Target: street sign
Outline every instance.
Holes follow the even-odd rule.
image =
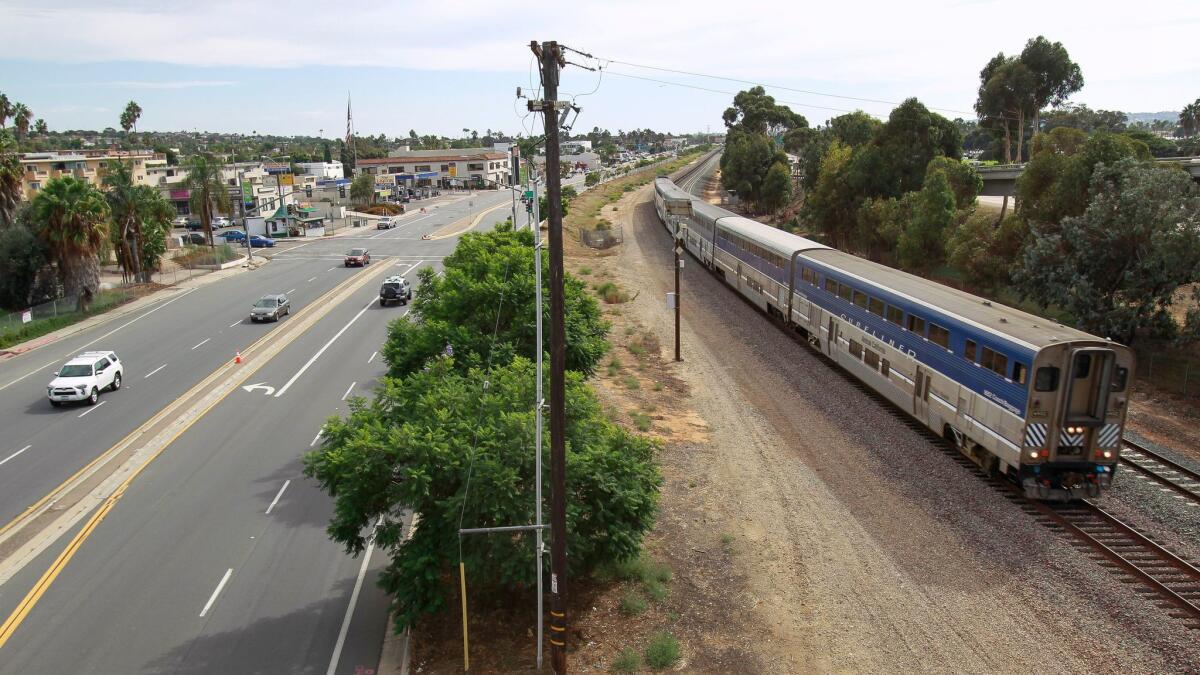
[[[280,175],[280,181],[282,185],[294,186],[294,175],[290,173]]]
[[[678,255],[683,253],[684,249],[680,246],[676,246],[674,250],[674,252]]]
[[[526,190],[524,193],[524,198],[527,200],[532,200],[534,197],[534,191],[532,190]]]
[[[449,177],[457,177],[457,167],[456,163],[451,163],[449,166]]]

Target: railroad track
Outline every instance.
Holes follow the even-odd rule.
[[[1161,484],[1188,499],[1192,504],[1200,506],[1200,473],[1167,458],[1132,440],[1124,438],[1125,447],[1120,456],[1121,463],[1133,469],[1142,475]]]

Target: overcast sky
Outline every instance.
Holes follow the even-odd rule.
[[[602,67],[603,75],[572,66],[563,73],[560,98],[572,97],[583,108],[576,130],[649,128],[679,132],[721,128],[721,113],[746,83],[646,69],[651,66],[775,85],[767,91],[815,123],[857,107],[884,118],[894,103],[912,95],[950,117],[970,117],[981,67],[997,52],[1018,53],[1027,39],[1039,34],[1063,43],[1083,70],[1086,86],[1073,99],[1093,107],[1138,112],[1177,110],[1200,95],[1200,0],[1159,0],[1153,3],[1000,0],[806,2],[617,0],[560,2],[547,13],[544,3],[451,2],[312,2],[91,0],[76,2],[4,0],[0,3],[0,92],[26,104],[53,129],[116,127],[125,102],[136,99],[144,110],[139,129],[344,135],[347,93],[352,95],[356,130],[363,134],[460,133],[463,128],[529,132],[533,120],[515,98],[515,88],[536,86],[528,41],[553,39],[598,58],[569,53],[571,62]]]

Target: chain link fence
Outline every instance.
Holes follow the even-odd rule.
[[[617,245],[623,243],[623,226],[618,225],[609,228],[599,229],[579,229],[579,239],[582,244],[589,247],[597,249],[606,249]]]
[[[16,332],[26,326],[35,322],[62,318],[62,320],[83,318],[78,309],[78,296],[68,296],[38,304],[26,309],[0,315],[0,335]],[[94,296],[87,313],[95,314],[133,299],[136,295],[133,287],[122,287],[118,288],[103,289]]]
[[[1174,350],[1157,350],[1147,354],[1139,354],[1137,370],[1138,379],[1166,391],[1187,396],[1200,396],[1200,358],[1195,355]]]

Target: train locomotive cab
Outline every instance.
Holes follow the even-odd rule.
[[[1117,467],[1133,368],[1133,354],[1127,347],[1110,342],[1068,342],[1043,348],[1035,358],[1029,383],[1028,405],[1018,477],[1027,496],[1044,500],[1065,500],[1097,496],[1101,489],[1109,486]]]

